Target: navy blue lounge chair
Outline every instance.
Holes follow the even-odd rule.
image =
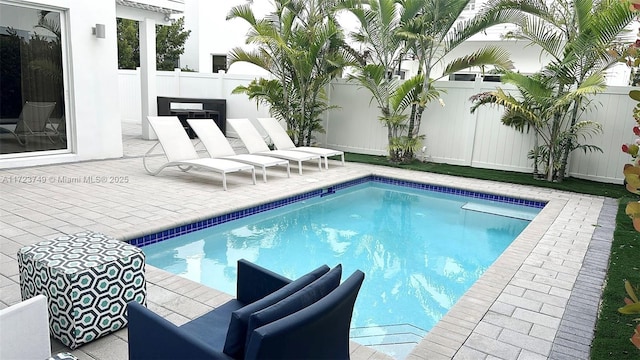
[[[358,269],[340,285],[342,267],[338,265],[331,270],[325,265],[293,281],[242,259],[238,263],[237,286],[237,297],[206,314],[178,327],[136,302],[128,303],[129,327],[128,331],[129,355],[130,360],[148,359],[349,359],[349,328],[355,301],[365,275]]]

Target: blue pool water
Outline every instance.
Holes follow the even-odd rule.
[[[322,264],[343,264],[343,279],[359,268],[367,275],[358,297],[352,320],[352,328],[367,328],[403,324],[409,324],[428,331],[484,272],[539,212],[538,208],[396,186],[374,182],[368,182],[330,193],[326,196],[318,196],[272,210],[218,225],[143,247],[148,264],[231,294],[235,295],[236,261],[242,257],[290,278],[296,278]]]

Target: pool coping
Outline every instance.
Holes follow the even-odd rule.
[[[277,200],[243,208],[220,215],[217,215],[191,223],[168,228],[148,234],[125,240],[130,244],[138,247],[142,247],[168,240],[175,237],[184,235],[264,212],[276,209],[310,199],[327,196],[341,190],[364,184],[369,182],[392,185],[408,188],[466,197],[473,199],[479,199],[542,209],[548,202],[525,198],[520,198],[495,194],[485,193],[446,186],[418,182],[371,174],[372,175],[365,176],[326,187],[326,186],[316,189],[289,196],[285,196]]]
[[[547,231],[549,224],[545,224],[547,218],[556,217],[561,213],[557,210],[564,205],[562,200],[551,199],[538,215],[485,272],[427,335],[414,351],[420,353],[419,358],[430,359],[449,355],[452,359],[471,337],[478,326],[490,311],[524,262],[537,245],[543,233]],[[487,356],[476,353],[477,347],[472,345],[469,352],[473,356]],[[452,339],[451,332],[465,336]],[[499,351],[497,353],[488,355],[498,356]],[[443,338],[449,340],[444,342]]]
[[[573,252],[561,241],[550,241],[554,244],[545,243],[545,237],[550,234],[551,238],[558,237],[557,230],[552,229],[558,222],[573,221],[565,213],[570,203],[586,199],[596,203],[592,208],[599,214],[605,198],[555,190],[534,188],[536,194],[523,196],[520,191],[522,185],[471,179],[453,187],[458,190],[545,202],[546,206],[495,262],[434,327],[413,350],[407,359],[481,359],[495,357],[505,359],[535,358],[545,359],[549,357],[556,337],[561,335],[559,325],[585,255],[593,233],[592,223],[572,225],[580,236],[582,246]],[[452,176],[426,173],[416,177],[414,172],[395,169],[377,168],[364,176],[378,176],[451,188],[451,179],[465,179]],[[256,206],[307,192],[302,190],[270,198],[263,198],[252,203]],[[322,184],[321,189],[363,178],[361,174]],[[555,269],[562,264],[554,264],[554,256],[558,254],[562,257],[563,252],[569,265],[564,269]],[[199,215],[194,219],[203,220],[228,213],[228,211],[213,211],[208,215]],[[530,299],[530,293],[548,297],[551,304]],[[546,254],[553,270],[545,269],[547,261],[539,259]],[[184,225],[192,221],[183,219],[179,225]],[[540,269],[534,271],[528,261]],[[528,266],[525,271],[521,269],[524,265]],[[574,220],[584,222],[584,218]]]
[[[551,195],[566,194],[569,198],[540,196],[541,201],[548,200],[547,205],[496,261],[433,328],[407,359],[486,359],[490,358],[511,359],[562,359],[589,358],[589,351],[606,271],[616,212],[615,200],[601,197],[550,191]],[[577,224],[565,216],[574,199],[582,197],[598,202],[607,202],[611,215],[599,216],[597,221],[584,225],[584,219],[575,218]],[[577,301],[581,306],[577,311],[588,311],[587,320],[575,311],[568,310],[569,301]],[[573,232],[577,234],[580,240],[575,249],[563,237]],[[572,291],[579,287],[597,289],[598,297],[594,300],[593,292],[576,294]],[[591,245],[591,240],[599,236],[601,241],[595,247]],[[588,259],[596,264],[595,270],[589,268]],[[600,215],[603,206],[596,206]],[[594,229],[601,229],[600,233],[596,235]],[[581,329],[576,337],[576,327]],[[570,341],[580,341],[577,346]],[[589,253],[594,248],[597,254]]]
[[[615,220],[619,206],[615,199],[606,198],[598,219],[598,225],[595,230],[574,287],[569,298],[566,311],[564,313],[550,353],[549,358],[555,360],[572,359],[576,357],[583,358],[589,358],[590,352],[600,308],[600,299],[593,300],[592,293],[602,293],[606,280],[615,227]]]

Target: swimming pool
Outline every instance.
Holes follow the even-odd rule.
[[[148,263],[231,294],[235,292],[235,264],[237,259],[245,258],[294,279],[321,263],[332,265],[342,263],[346,275],[358,268],[368,274],[354,310],[353,327],[366,329],[403,324],[411,324],[425,330],[429,330],[517,236],[544,204],[535,202],[437,187],[427,192],[423,190],[428,185],[374,178],[321,190],[315,194],[262,214],[245,217],[235,214],[214,220],[222,223],[203,232],[199,231],[144,247]],[[259,213],[270,206],[263,205],[254,211]],[[149,237],[147,243],[156,240]]]

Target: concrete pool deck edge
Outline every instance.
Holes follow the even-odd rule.
[[[332,161],[329,170],[320,172],[306,167],[304,175],[286,178],[276,171],[267,184],[247,185],[245,177],[232,177],[227,193],[211,182],[211,175],[201,177],[169,171],[165,176],[153,177],[145,175],[138,158],[121,159],[0,171],[1,176],[65,175],[70,177],[96,173],[131,176],[131,183],[118,185],[70,184],[9,184],[1,202],[3,219],[2,250],[2,289],[0,297],[3,307],[19,301],[16,254],[19,247],[75,231],[90,229],[123,239],[150,232],[159,226],[172,227],[255,204],[272,201],[281,197],[347,181],[371,174],[470,190],[545,201],[550,203],[476,284],[464,296],[412,352],[410,359],[464,358],[543,359],[562,352],[563,340],[562,323],[573,325],[567,305],[573,296],[586,297],[579,290],[579,274],[592,260],[586,255],[593,239],[599,240],[597,229],[610,228],[611,217],[599,218],[603,205],[612,200],[599,197],[524,186],[350,163],[343,167]],[[150,307],[176,324],[187,321],[226,300],[228,296],[148,266]],[[82,347],[75,352],[80,358],[103,359],[126,357],[126,329]],[[365,347],[354,345],[352,359],[384,358],[385,356]],[[599,301],[601,291],[588,294],[590,303]],[[595,249],[609,257],[600,245]],[[165,195],[162,191],[179,192]]]
[[[593,330],[584,332],[588,338],[588,343],[568,346],[563,342],[568,338],[575,337],[575,329],[568,325],[582,320],[564,312],[559,305],[569,285],[552,288],[547,280],[534,281],[531,272],[541,272],[536,280],[554,277],[563,272],[552,270],[556,275],[548,275],[539,258],[546,250],[548,255],[557,251],[569,253],[565,242],[550,241],[548,246],[538,246],[570,200],[542,195],[525,197],[509,193],[508,196],[546,202],[545,208],[452,308],[442,320],[434,327],[407,359],[478,359],[492,356],[505,359],[536,358],[563,358],[571,350],[573,359],[579,352],[586,359],[589,355],[589,345],[593,336]],[[538,305],[528,303],[533,296],[525,297],[524,292],[532,294],[546,288],[550,292],[554,291],[562,295],[548,294],[553,297],[547,303],[541,302],[537,315],[531,311]],[[514,316],[516,310],[520,311],[516,316],[523,324],[511,324],[505,333],[496,334],[496,328],[489,336],[486,328],[492,328],[503,321],[502,316]],[[378,169],[365,176],[382,176],[424,183],[412,176],[392,175]],[[524,303],[522,307],[515,305],[513,311],[500,309],[505,305],[499,299],[517,297]],[[302,190],[285,195],[262,199],[251,206],[264,204],[303,193],[309,190]],[[178,226],[221,215],[226,212],[217,211],[209,214],[201,214],[193,221],[181,221]],[[453,187],[473,191],[479,191],[473,186],[451,186],[450,182],[430,181],[429,184]],[[362,176],[352,176],[344,179],[323,184],[323,188],[358,179]],[[528,268],[519,272],[527,261],[541,266],[539,271]],[[527,286],[512,285],[513,289],[507,289],[512,279],[516,285],[523,280],[532,282]],[[507,196],[505,192],[489,189],[480,192]],[[576,269],[569,264],[564,273],[571,277]],[[578,259],[581,255],[579,246],[574,252]],[[553,314],[564,314],[560,322]],[[130,234],[121,237],[122,240],[134,237]],[[550,333],[556,331],[552,342]],[[531,317],[531,326],[525,325]],[[507,296],[501,294],[515,292]],[[580,352],[575,347],[583,347]],[[523,290],[522,295],[516,294]]]

